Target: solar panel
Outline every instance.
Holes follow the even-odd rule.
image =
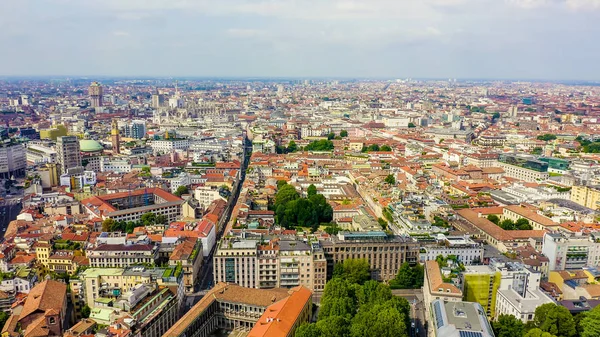
[[[481,332],[467,331],[459,331],[459,337],[483,337],[483,335]]]
[[[441,306],[440,302],[435,302],[434,305],[433,303],[436,320],[436,324],[438,329],[442,326],[444,325],[443,322],[443,320]]]

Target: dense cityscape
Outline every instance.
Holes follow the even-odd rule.
[[[389,80],[62,78],[8,78],[0,82],[1,137],[0,158],[2,238],[0,246],[0,324],[3,336],[97,336],[101,337],[156,336],[317,337],[336,336],[553,337],[600,337],[600,86],[583,83],[393,79]]]

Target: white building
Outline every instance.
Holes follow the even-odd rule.
[[[194,191],[194,197],[205,210],[213,201],[220,199],[224,199],[220,195],[217,188],[209,186],[198,186]]]
[[[574,270],[583,268],[585,266],[596,266],[600,265],[600,233],[583,234],[579,233],[572,234],[561,232],[552,232],[544,234],[542,253],[549,258],[549,271],[560,270]]]
[[[25,148],[23,144],[12,144],[10,142],[0,145],[0,178],[5,179],[9,179],[13,177],[25,176],[26,161]]]
[[[181,172],[178,176],[171,179],[170,180],[171,193],[175,193],[180,186],[189,186],[191,183],[190,177],[189,173]]]
[[[107,157],[100,157],[100,171],[103,172],[127,173],[131,172],[132,168],[132,165],[130,161],[125,159],[119,159]]]
[[[482,245],[472,240],[468,235],[462,236],[445,236],[441,234],[438,237],[438,243],[432,244],[422,247],[426,251],[420,254],[421,261],[435,260],[437,256],[441,255],[445,258],[449,255],[454,255],[458,257],[459,261],[466,265],[469,265],[483,261],[484,249]]]
[[[151,147],[154,153],[169,153],[175,150],[186,150],[190,147],[190,143],[188,139],[183,139],[179,138],[177,139],[167,139],[155,140],[151,142]]]
[[[504,169],[505,173],[505,176],[512,178],[518,179],[527,182],[538,182],[549,178],[549,172],[538,171],[519,166],[506,163],[502,162],[498,162],[498,166]]]
[[[538,306],[549,303],[554,303],[553,299],[538,288],[534,288],[526,290],[525,297],[509,287],[508,289],[500,289],[497,291],[495,316],[496,320],[502,314],[512,315],[519,319],[525,323],[534,319],[535,310]]]
[[[26,152],[26,161],[32,164],[53,163],[57,163],[57,154],[55,150],[49,147],[44,146],[39,144],[28,144]]]

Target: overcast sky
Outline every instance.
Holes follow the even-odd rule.
[[[0,75],[228,76],[297,77],[475,78],[550,79],[600,80],[600,0],[131,0],[0,0]]]

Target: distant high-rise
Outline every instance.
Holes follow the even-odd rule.
[[[131,138],[140,139],[145,137],[146,131],[146,125],[145,121],[141,120],[133,120],[130,124],[126,124],[125,127],[125,136]]]
[[[120,135],[118,127],[117,120],[113,119],[112,123],[111,136],[111,140],[113,152],[115,154],[120,154]]]
[[[164,97],[157,89],[152,95],[152,99],[151,103],[153,108],[158,108],[164,105]]]
[[[79,139],[74,136],[63,136],[57,138],[56,150],[57,154],[57,158],[59,166],[59,175],[67,173],[69,169],[77,167],[81,167],[82,163],[82,159],[79,144]]]
[[[103,104],[103,89],[100,83],[96,82],[94,82],[90,85],[89,90],[89,92],[91,104],[92,107],[101,107]]]

